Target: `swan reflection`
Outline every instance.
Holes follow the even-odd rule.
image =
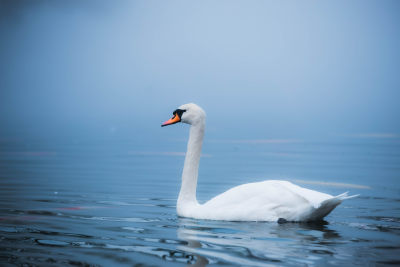
[[[188,266],[205,266],[209,263],[216,263],[220,262],[229,263],[233,263],[241,265],[264,266],[268,266],[285,263],[302,264],[311,264],[320,258],[322,254],[329,254],[334,255],[338,252],[334,250],[328,245],[336,242],[342,243],[340,234],[335,231],[330,229],[327,222],[311,223],[287,223],[283,224],[260,222],[236,222],[214,221],[198,220],[186,218],[179,218],[179,226],[177,230],[177,237],[187,243],[187,245],[181,245],[178,249],[194,255],[196,259],[195,263]]]
[[[187,242],[187,246],[181,246],[180,249],[187,252],[191,252],[196,257],[196,261],[192,264],[188,264],[187,266],[192,266],[201,267],[205,266],[209,263],[208,259],[200,255],[195,252],[197,248],[201,248],[202,247],[201,243],[197,240],[197,238],[196,234],[191,233],[189,229],[185,227],[185,222],[183,222],[187,219],[179,219],[179,226],[177,230],[177,236],[179,239]]]

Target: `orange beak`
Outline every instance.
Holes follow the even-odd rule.
[[[162,127],[173,124],[177,123],[181,121],[181,119],[178,114],[175,114],[172,118],[164,122],[161,126]]]

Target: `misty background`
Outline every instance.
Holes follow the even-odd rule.
[[[0,138],[4,139],[101,138],[105,137],[135,139],[150,142],[168,140],[172,138],[186,138],[187,132],[181,130],[183,126],[163,128],[159,125],[171,117],[172,111],[182,104],[193,102],[203,107],[208,114],[206,139],[274,139],[325,138],[344,136],[367,138],[399,138],[400,87],[400,1],[137,1],[2,1],[0,6]]]

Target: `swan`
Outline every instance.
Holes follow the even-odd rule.
[[[316,221],[321,220],[345,199],[356,197],[358,195],[348,196],[347,192],[337,196],[335,196],[300,187],[288,181],[274,180],[268,180],[260,182],[249,183],[237,186],[215,197],[203,204],[199,204],[196,198],[196,192],[198,176],[198,171],[203,139],[204,135],[206,114],[202,108],[192,102],[181,106],[173,112],[173,117],[162,124],[161,127],[181,122],[191,124],[189,137],[182,175],[182,181],[176,207],[178,216],[199,219],[219,220],[230,221],[273,221],[284,222],[288,221],[299,222]]]

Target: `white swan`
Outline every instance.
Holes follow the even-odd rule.
[[[191,125],[189,138],[182,176],[182,182],[177,204],[177,213],[179,216],[200,219],[235,221],[311,221],[320,220],[330,213],[339,204],[345,199],[351,198],[356,196],[349,196],[345,193],[334,197],[331,195],[300,187],[287,181],[271,180],[260,182],[244,184],[233,188],[215,197],[203,204],[199,204],[196,198],[196,190],[197,184],[199,163],[205,127],[205,121],[206,115],[202,108],[195,104],[191,103],[181,106],[173,112],[173,117],[160,126],[165,126],[181,122],[183,122]]]

